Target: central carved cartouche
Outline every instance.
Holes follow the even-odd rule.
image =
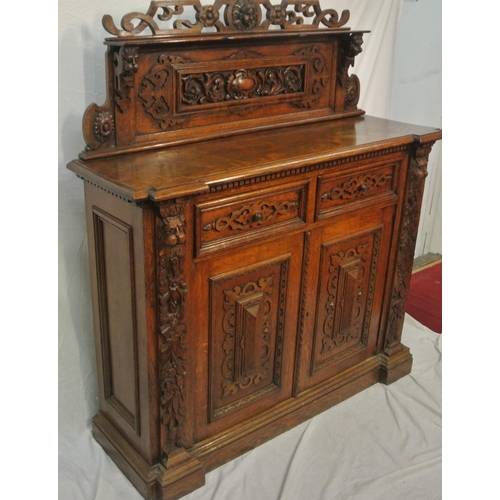
[[[305,65],[270,67],[243,69],[208,73],[186,74],[182,76],[183,86],[182,103],[189,106],[220,103],[228,101],[234,101],[269,97],[299,93],[304,91],[304,85]]]

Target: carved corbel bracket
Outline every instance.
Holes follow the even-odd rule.
[[[106,60],[107,64],[106,79],[108,87],[107,92],[108,99],[104,105],[91,104],[86,110],[83,121],[83,133],[86,144],[86,151],[96,150],[114,147],[118,144],[128,144],[132,142],[135,136],[135,112],[134,108],[135,98],[134,90],[136,86],[135,77],[138,70],[139,48],[131,46],[123,46],[118,49],[108,49]]]
[[[115,88],[115,103],[119,111],[123,113],[129,110],[131,103],[132,90],[135,88],[135,75],[139,69],[138,62],[138,48],[134,47],[122,46],[119,51],[114,53],[114,64]]]
[[[82,126],[84,139],[86,143],[85,151],[96,150],[113,146],[116,142],[116,125],[114,107],[109,99],[102,105],[93,104],[89,105],[84,114]],[[108,76],[113,74],[111,50],[108,49],[106,60],[106,80],[108,83],[107,96],[111,96],[111,89]]]
[[[408,175],[406,197],[404,208],[401,235],[396,267],[396,273],[391,298],[388,326],[384,349],[387,355],[391,356],[400,351],[403,347],[400,343],[411,276],[421,208],[425,180],[427,173],[428,158],[434,141],[416,145],[410,155],[410,166]]]
[[[355,74],[351,75],[348,74],[349,68],[354,65],[355,57],[362,51],[363,37],[363,33],[352,33],[350,36],[345,38],[340,48],[341,54],[338,75],[338,84],[344,91],[344,98],[343,109],[347,110],[352,109],[356,109],[359,100],[360,92],[360,83],[359,79]]]

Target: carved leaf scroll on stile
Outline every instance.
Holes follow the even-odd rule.
[[[123,17],[120,24],[121,29],[116,26],[110,15],[104,15],[102,22],[104,27],[110,34],[121,37],[128,37],[137,35],[148,36],[147,28],[155,36],[179,34],[179,32],[195,34],[207,31],[228,32],[237,32],[260,31],[272,29],[314,29],[322,27],[324,29],[343,29],[351,14],[345,9],[340,15],[333,9],[322,10],[318,0],[284,0],[278,5],[274,5],[268,0],[217,0],[211,5],[202,5],[200,0],[164,0],[162,1],[152,1],[146,13],[132,12]]]

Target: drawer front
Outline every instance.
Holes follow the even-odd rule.
[[[401,159],[376,164],[372,163],[340,173],[318,176],[318,185],[316,209],[317,219],[328,216],[347,206],[355,207],[369,201],[374,201],[378,198],[397,197],[397,182],[400,169]]]
[[[248,240],[253,241],[256,235],[263,237],[283,231],[293,226],[305,224],[307,184],[284,185],[281,189],[259,190],[258,194],[250,193],[200,203],[196,205],[197,249],[198,255],[230,245],[243,243]]]

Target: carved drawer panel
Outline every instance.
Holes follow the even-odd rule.
[[[371,164],[364,168],[333,175],[319,176],[318,180],[317,203],[317,219],[331,215],[347,205],[358,205],[366,201],[384,197],[392,197],[396,198],[399,167],[400,161],[386,162],[375,165]]]
[[[247,194],[201,203],[196,206],[197,228],[197,253],[201,254],[207,251],[219,249],[234,244],[238,244],[254,238],[256,233],[262,236],[285,230],[293,226],[305,224],[306,202],[306,184],[296,185],[285,186],[280,190],[260,191],[258,195],[253,194]]]

